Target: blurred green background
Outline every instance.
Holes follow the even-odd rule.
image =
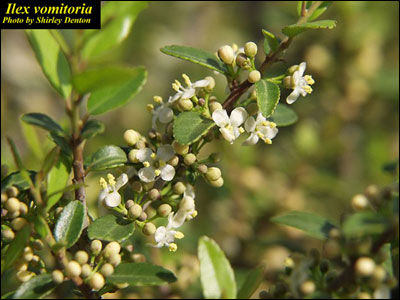
[[[301,210],[317,213],[338,221],[341,214],[349,210],[351,196],[364,190],[370,184],[384,186],[391,183],[393,176],[382,171],[382,166],[397,159],[399,154],[399,2],[385,2],[347,1],[334,3],[321,18],[338,20],[337,29],[308,32],[297,37],[284,56],[285,62],[276,64],[268,73],[271,74],[303,61],[307,62],[307,74],[311,74],[316,81],[312,95],[300,99],[292,106],[299,114],[299,121],[291,127],[281,128],[272,145],[259,144],[252,147],[243,147],[239,140],[233,145],[219,140],[205,149],[205,154],[220,150],[223,159],[218,165],[223,171],[225,186],[219,189],[211,188],[201,181],[197,185],[196,203],[199,214],[197,218],[183,227],[186,238],[179,242],[178,252],[171,254],[166,249],[156,250],[143,246],[147,242],[139,237],[137,249],[154,262],[170,268],[176,272],[179,282],[169,287],[128,289],[108,297],[153,297],[162,296],[201,297],[196,258],[197,238],[204,234],[215,239],[227,254],[239,278],[242,271],[265,262],[269,273],[282,268],[283,260],[291,250],[303,252],[313,247],[321,248],[320,242],[307,238],[299,231],[275,225],[269,222],[270,217],[291,210]],[[127,65],[143,65],[148,69],[149,77],[144,89],[129,105],[99,117],[106,124],[106,131],[87,144],[86,153],[91,153],[101,145],[110,144],[123,145],[122,133],[130,127],[145,134],[151,127],[151,119],[145,108],[155,94],[166,98],[174,93],[170,84],[186,72],[194,81],[210,75],[218,81],[215,94],[221,102],[225,97],[225,79],[199,66],[164,55],[158,50],[163,46],[173,44],[192,46],[215,52],[221,45],[235,43],[241,46],[248,41],[256,41],[262,53],[263,37],[260,29],[264,28],[282,37],[281,28],[297,21],[296,2],[255,1],[229,2],[208,2],[198,1],[182,2],[154,1],[139,15],[131,35],[122,45],[101,60],[101,64],[115,63]],[[58,97],[45,79],[23,32],[18,30],[1,30],[1,161],[13,171],[15,167],[5,140],[6,134],[15,140],[27,168],[37,170],[43,157],[53,145],[43,131],[21,126],[20,115],[30,112],[44,112],[67,126],[68,122],[63,110],[63,100]],[[92,213],[96,213],[99,174],[92,174],[89,179],[88,195]],[[42,151],[33,151],[24,139],[24,134],[37,134],[42,145]],[[63,31],[67,38],[72,36],[72,31]],[[282,100],[286,98],[289,91],[283,91]],[[260,288],[269,286],[267,280]]]

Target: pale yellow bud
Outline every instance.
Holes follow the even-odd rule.
[[[22,259],[18,261],[14,264],[15,269],[17,272],[20,271],[26,271],[28,268],[28,263],[24,260]]]
[[[89,282],[90,287],[95,290],[99,290],[104,286],[105,282],[103,275],[102,275],[99,273],[94,273],[90,279]]]
[[[189,166],[195,163],[197,158],[196,157],[193,153],[190,153],[184,156],[184,163],[188,166]]]
[[[143,211],[139,217],[138,216],[138,220],[143,222],[144,221],[147,219],[147,215],[146,212]]]
[[[285,88],[289,89],[293,89],[294,86],[293,81],[293,77],[291,76],[287,76],[283,79],[282,83]]]
[[[13,220],[12,220],[11,224],[13,229],[16,231],[18,231],[22,229],[27,223],[26,219],[22,218],[17,218]]]
[[[137,193],[141,193],[143,191],[143,187],[140,181],[134,181],[131,186],[132,186],[132,190]]]
[[[125,202],[125,207],[128,209],[136,203],[132,200],[130,199]]]
[[[115,285],[120,289],[123,289],[128,287],[130,285],[127,283],[119,283]]]
[[[229,65],[231,65],[234,61],[234,52],[231,46],[226,45],[221,47],[218,50],[218,55],[221,60],[225,63]]]
[[[152,188],[154,189],[152,189],[148,192],[148,196],[152,201],[153,199],[153,201],[158,199],[160,197],[160,193],[158,189]]]
[[[222,105],[220,105],[222,104],[216,101],[211,101],[213,102],[209,102],[209,107],[211,115],[214,111],[223,109]]]
[[[80,264],[76,261],[72,260],[67,265],[65,269],[67,276],[71,278],[78,277],[81,273],[81,268]]]
[[[13,197],[8,198],[8,199],[5,204],[5,208],[7,209],[9,213],[13,213],[19,211],[20,206],[20,202],[17,198]]]
[[[367,277],[372,275],[375,269],[376,265],[373,259],[369,257],[361,257],[356,261],[355,266],[355,270],[358,275]]]
[[[210,184],[215,187],[219,187],[223,186],[224,182],[223,178],[221,177],[216,180],[214,181],[209,181]]]
[[[23,256],[22,256],[24,260],[28,261],[29,262],[33,259],[34,253],[33,255],[33,251],[31,247],[28,246],[24,248]]]
[[[362,211],[368,208],[369,207],[369,203],[368,199],[365,195],[361,194],[354,195],[351,201],[351,205],[354,211]]]
[[[248,76],[248,80],[250,83],[254,83],[258,82],[261,78],[261,74],[258,70],[254,70],[250,72]]]
[[[92,252],[94,255],[98,255],[102,249],[102,242],[99,240],[93,240],[91,243],[90,248]]]
[[[181,182],[177,182],[173,187],[173,192],[176,194],[180,195],[184,193],[186,189],[186,186]]]
[[[179,142],[174,141],[172,144],[173,147],[175,152],[181,155],[183,155],[187,154],[189,150],[189,146],[188,145],[184,145],[177,143]]]
[[[245,54],[250,57],[254,57],[257,53],[257,45],[253,42],[247,42],[244,47]]]
[[[26,215],[28,212],[28,207],[25,203],[21,201],[19,204],[20,204],[19,211],[21,215]]]
[[[133,261],[137,263],[142,263],[146,262],[146,259],[144,255],[140,253],[135,253],[131,255],[132,262]]]
[[[200,173],[205,174],[206,174],[208,169],[207,165],[203,164],[199,164],[201,165],[198,165],[197,169]]]
[[[167,216],[171,213],[172,209],[170,205],[168,204],[163,204],[159,206],[157,210],[158,215],[162,217],[166,217]]]
[[[308,280],[308,281],[303,282],[300,287],[300,289],[303,295],[307,295],[312,294],[315,290],[315,283],[312,281]]]
[[[129,129],[127,130],[126,130],[123,137],[125,142],[130,146],[134,146],[139,140],[140,138],[140,134],[134,130],[130,129]]]
[[[118,242],[114,241],[108,243],[105,248],[104,251],[108,252],[109,256],[111,256],[111,254],[118,254],[120,252],[121,248],[120,244]]]
[[[135,204],[133,205],[128,209],[128,213],[131,218],[136,219],[142,214],[142,208],[139,204]]]
[[[2,193],[1,194],[1,203],[4,204],[8,199],[8,195],[4,192]]]
[[[149,222],[148,224],[147,222],[143,228],[143,233],[146,235],[154,235],[154,234],[156,231],[156,226],[152,223]]]
[[[288,73],[291,75],[295,74],[293,73],[295,72],[299,69],[299,65],[295,65],[291,66],[288,70]]]
[[[6,228],[8,229],[4,229],[1,233],[3,239],[8,242],[14,239],[15,236],[15,232],[14,234],[13,230]]]
[[[221,176],[221,170],[219,168],[215,167],[211,167],[207,169],[206,177],[209,181],[213,181],[218,180]]]
[[[250,64],[248,58],[245,54],[241,53],[240,53],[236,56],[236,60],[235,61],[237,65],[238,66],[244,69],[248,69],[250,66]]]
[[[114,266],[114,267],[120,264],[121,262],[121,255],[117,254],[114,254],[108,258],[108,262]]]
[[[88,253],[86,251],[80,250],[75,253],[75,259],[78,263],[82,265],[87,263],[89,258]]]
[[[192,110],[193,106],[193,102],[189,99],[179,99],[178,102],[178,107],[183,111],[188,111]]]
[[[8,187],[6,191],[6,192],[9,198],[10,197],[17,197],[19,193],[18,189],[16,188],[18,187],[12,186],[10,187]]]
[[[179,163],[179,157],[175,155],[175,156],[171,158],[168,162],[168,164],[174,167],[178,165]]]
[[[62,271],[58,270],[54,270],[52,273],[52,278],[54,282],[58,284],[62,283],[64,279],[64,275]]]
[[[205,77],[206,81],[207,79],[209,83],[207,87],[206,88],[206,89],[211,90],[213,90],[215,86],[215,81],[213,77],[209,76]]]
[[[34,241],[32,245],[35,250],[39,251],[43,250],[44,246],[43,242],[40,240],[38,239]]]
[[[109,263],[107,263],[103,265],[100,270],[100,273],[106,277],[112,275],[114,271],[114,266]]]
[[[92,271],[92,267],[88,264],[83,264],[81,270],[82,268],[81,275],[84,279],[85,278],[89,277]]]
[[[18,280],[23,283],[24,282],[28,281],[29,280],[35,276],[37,275],[33,272],[25,270],[26,271],[21,271],[17,272],[17,274],[16,275]]]
[[[129,152],[128,157],[129,161],[133,163],[138,163],[139,161],[136,156],[138,151],[138,149],[133,149]]]

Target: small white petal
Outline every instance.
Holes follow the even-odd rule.
[[[161,174],[160,174],[162,179],[165,181],[170,181],[174,178],[175,174],[175,170],[174,167],[168,164],[166,164],[166,165],[160,168]]]
[[[193,198],[188,196],[185,196],[181,201],[179,205],[179,211],[191,211],[195,209],[195,203]]]
[[[168,225],[167,227],[173,228],[177,228],[181,227],[184,222],[185,222],[186,218],[186,212],[178,210],[178,212],[177,213],[172,215],[172,218],[169,219]]]
[[[200,80],[195,82],[192,86],[192,87],[197,88],[205,87],[209,85],[209,80],[205,79],[204,80]]]
[[[266,118],[260,113],[258,113],[257,116],[256,123],[259,124],[264,123],[262,122],[266,121]]]
[[[276,128],[272,128],[268,126],[266,126],[260,129],[261,132],[265,137],[269,139],[273,139],[277,134],[279,130],[275,127]]]
[[[141,162],[149,161],[149,162],[153,160],[151,156],[153,152],[152,151],[150,148],[142,148],[144,149],[139,149],[136,154],[136,158]]]
[[[157,150],[157,158],[165,162],[171,159],[175,154],[175,152],[172,146],[168,144],[167,144],[160,146]]]
[[[212,118],[217,125],[217,126],[221,127],[225,127],[226,125],[230,124],[230,120],[227,114],[226,110],[222,109],[213,111]]]
[[[110,208],[118,206],[121,202],[121,197],[119,193],[115,191],[116,192],[109,193],[104,200],[105,205]]]
[[[187,90],[186,88],[181,96],[182,99],[188,99],[192,98],[195,94],[195,89],[193,88],[187,88]]]
[[[180,91],[178,91],[175,95],[169,98],[168,102],[171,103],[172,103],[181,98],[181,95],[184,93]]]
[[[248,115],[247,111],[242,107],[237,107],[239,108],[236,108],[231,112],[230,119],[232,126],[237,127],[244,123]]]
[[[235,139],[235,138],[233,130],[232,130],[225,128],[221,128],[219,129],[221,133],[225,140],[226,140],[232,144]]]
[[[161,226],[159,227],[158,227],[154,235],[154,238],[157,243],[159,243],[164,240],[167,230],[165,226]]]
[[[121,174],[118,178],[116,182],[115,189],[117,191],[128,182],[129,179],[127,174],[123,173],[124,174]]]
[[[148,182],[152,182],[154,181],[156,176],[155,175],[155,171],[154,167],[150,166],[150,167],[141,168],[138,173],[138,175],[141,181],[148,183]]]
[[[191,198],[195,199],[195,195],[194,188],[192,185],[188,184],[186,184],[186,189],[184,193],[184,197],[188,196],[189,197],[193,197]]]
[[[306,62],[301,62],[303,63],[300,63],[298,71],[300,74],[300,76],[303,76],[304,73],[306,68]]]
[[[247,145],[255,145],[259,140],[259,138],[257,134],[253,133],[246,139],[246,141],[242,144]]]
[[[252,117],[248,117],[244,125],[245,130],[250,133],[251,131],[252,133],[255,129],[257,124],[256,125],[256,120]]]
[[[287,98],[286,101],[288,104],[292,104],[293,103],[297,100],[299,96],[299,93],[296,88]]]
[[[173,111],[171,108],[164,106],[159,110],[159,112],[158,117],[161,123],[162,123],[166,124],[172,121],[174,116]]]

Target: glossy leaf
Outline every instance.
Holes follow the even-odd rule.
[[[310,17],[308,17],[308,21],[312,21],[316,19],[324,13],[333,2],[334,1],[323,1],[323,3],[312,13]],[[306,2],[310,2],[312,1],[308,1]]]
[[[238,289],[237,299],[247,299],[251,297],[261,283],[263,279],[264,271],[265,270],[264,266],[259,266],[248,273],[244,281]]]
[[[280,97],[280,90],[278,85],[267,80],[262,80],[256,82],[257,103],[260,111],[264,117],[269,117],[274,111],[279,101]]]
[[[96,219],[88,228],[88,235],[91,240],[96,239],[107,241],[114,241],[121,242],[130,237],[134,233],[135,227],[134,222],[124,219],[118,217],[114,215],[109,214],[102,217]]]
[[[292,211],[287,214],[279,216],[274,217],[270,220],[273,222],[293,227],[299,229],[303,231],[310,236],[319,239],[323,240],[327,238],[329,233],[331,229],[337,227],[331,221],[321,216],[305,212],[296,211]]]
[[[71,82],[71,72],[69,64],[64,54],[61,50],[61,48],[49,30],[26,30],[26,34],[35,53],[37,59],[46,77],[54,88],[65,98],[69,97],[72,89]]]
[[[212,120],[207,119],[201,116],[201,114],[197,112],[183,112],[177,116],[174,120],[173,127],[173,133],[175,140],[179,143],[184,145],[188,145],[193,143],[199,139],[209,131],[215,124]]]
[[[19,171],[10,174],[3,179],[1,181],[1,190],[3,191],[7,189],[7,188],[11,186],[15,186],[21,191],[25,191],[23,190],[29,189],[29,182],[23,177]],[[34,181],[36,174],[36,172],[32,171],[28,171],[31,181]]]
[[[236,286],[235,277],[230,263],[221,249],[215,241],[205,236],[204,236],[199,239],[198,252],[198,256],[200,263],[200,278],[204,297],[208,299],[236,299]]]
[[[108,283],[116,284],[120,284],[127,283],[131,286],[157,286],[166,284],[171,283],[176,281],[175,275],[170,271],[160,266],[153,265],[149,263],[122,263],[116,267],[113,274],[107,277],[106,279]]]
[[[54,290],[57,285],[53,280],[51,274],[41,274],[34,277],[28,281],[23,283],[19,287],[16,291],[13,297],[15,299],[39,299],[43,298],[49,294]]]
[[[17,232],[15,237],[9,245],[8,249],[7,250],[2,258],[2,265],[4,259],[4,270],[5,270],[9,269],[22,253],[24,249],[24,247],[28,244],[31,231],[31,229],[29,225],[25,225],[22,229]]]
[[[22,121],[26,122],[26,123],[40,127],[50,132],[54,132],[56,134],[60,135],[64,135],[65,133],[61,126],[47,115],[40,113],[29,113],[22,116]]]
[[[116,4],[107,4],[104,8],[105,13],[104,17],[102,8],[102,28],[93,33],[87,38],[82,51],[82,57],[87,60],[92,60],[97,57],[107,53],[118,45],[128,37],[135,21],[138,15],[148,5],[144,2],[140,2],[136,4],[120,2],[118,3],[119,9],[115,11]],[[113,17],[115,18],[106,23],[105,20]]]
[[[127,162],[127,158],[125,152],[119,147],[112,145],[108,145],[102,147],[90,156],[88,160],[88,164],[89,164],[88,168],[93,171],[97,171],[112,168],[123,165]]]
[[[378,213],[372,212],[360,212],[353,214],[347,218],[343,224],[343,233],[348,237],[358,237],[376,235],[382,234],[389,226],[388,219],[384,216]]]
[[[336,21],[332,20],[322,20],[320,21],[311,22],[300,24],[296,24],[287,26],[282,29],[282,32],[289,37],[293,37],[308,30],[313,29],[332,29],[336,27]]]
[[[40,161],[42,160],[44,155],[41,142],[40,141],[37,134],[36,129],[35,127],[25,123],[26,122],[21,122],[21,125],[24,137],[30,149],[34,155],[36,159]]]
[[[96,115],[101,114],[114,109],[125,105],[141,90],[147,79],[147,71],[142,67],[131,68],[123,67],[117,67],[113,66],[89,70],[74,76],[73,81],[75,88],[81,93],[90,93],[87,106],[90,114]]]
[[[83,229],[84,224],[85,214],[84,208],[81,202],[77,200],[71,202],[66,206],[63,209],[56,223],[54,230],[54,234],[55,240],[59,243],[64,245],[68,248],[74,245],[79,238]]]
[[[60,200],[63,193],[58,191],[64,189],[68,182],[70,176],[71,168],[71,163],[69,159],[64,154],[60,154],[58,159],[56,163],[50,171],[47,177],[47,196],[46,209],[49,210],[53,206]]]
[[[60,147],[62,151],[66,156],[71,157],[72,155],[72,151],[71,146],[66,138],[55,133],[51,132],[49,137],[54,143]]]
[[[132,1],[124,2],[110,1],[101,6],[101,25],[103,26],[107,24],[107,22],[111,21],[123,15],[128,14],[133,15],[137,15],[148,6],[147,1]]]
[[[221,73],[225,75],[228,71],[224,63],[219,60],[215,55],[204,50],[191,47],[176,45],[172,45],[170,46],[166,46],[160,49],[162,53],[172,56],[185,60],[195,63],[213,70]]]
[[[296,112],[286,105],[282,104],[278,104],[274,112],[270,118],[270,120],[276,123],[278,127],[282,127],[291,125],[295,123],[298,119]]]
[[[92,138],[98,134],[101,133],[103,133],[105,128],[104,124],[98,120],[92,119],[88,121],[87,121],[83,128],[82,127],[81,137],[84,139],[88,139]]]
[[[262,31],[264,36],[264,51],[267,56],[270,52],[272,52],[276,51],[279,47],[280,42],[279,41],[275,36],[274,34],[268,31],[263,29]]]

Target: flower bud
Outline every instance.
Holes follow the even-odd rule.
[[[186,187],[182,182],[179,182],[175,183],[173,187],[173,191],[175,194],[180,195],[184,193],[186,189]]]
[[[14,234],[13,230],[6,228],[8,229],[4,229],[1,233],[3,239],[7,242],[8,242],[14,239],[15,235],[15,232]]]
[[[176,167],[179,163],[179,157],[175,155],[168,161],[168,164],[174,167]]]
[[[1,193],[1,203],[4,204],[8,199],[8,195],[4,192],[5,193]]]
[[[257,45],[253,42],[247,42],[244,47],[245,54],[250,57],[254,57],[257,53]]]
[[[355,265],[355,269],[356,273],[360,276],[364,276],[366,277],[372,275],[375,269],[376,265],[373,259],[369,257],[361,257],[356,261]]]
[[[102,248],[102,242],[99,240],[93,240],[91,243],[90,247],[91,251],[94,255],[98,255],[101,252]]]
[[[81,276],[84,278],[85,278],[89,277],[92,271],[92,267],[88,264],[84,264],[83,266],[82,264],[81,270],[82,268],[81,272]]]
[[[208,90],[213,90],[215,86],[215,81],[213,77],[209,76],[205,77],[206,81],[207,79],[209,83],[206,88]]]
[[[25,260],[21,259],[22,260],[18,260],[14,265],[14,267],[17,272],[22,271],[24,271],[28,269],[28,264]]]
[[[18,231],[22,229],[27,223],[26,219],[22,218],[16,218],[11,222],[12,228],[16,231]]]
[[[254,70],[250,72],[248,76],[248,80],[250,83],[254,83],[258,82],[261,78],[261,74],[258,70]]]
[[[39,251],[43,250],[44,246],[43,242],[39,239],[36,239],[33,243],[32,245],[35,250]]]
[[[194,199],[192,197],[188,196],[187,196],[183,198],[179,205],[179,208],[185,211],[189,211],[193,209],[195,205],[194,203]]]
[[[374,270],[373,275],[372,273],[372,278],[379,283],[383,283],[387,276],[387,273],[384,268],[380,265],[378,265]]]
[[[108,257],[112,256],[114,254],[118,254],[120,252],[121,248],[120,244],[118,242],[114,241],[107,244],[104,250],[105,256]]]
[[[115,267],[120,264],[122,259],[121,260],[121,255],[120,255],[116,253],[115,253],[109,257],[108,258],[108,262],[114,266]]]
[[[307,280],[301,284],[300,289],[303,295],[307,295],[312,294],[315,290],[315,285],[313,281]]]
[[[372,299],[372,297],[369,293],[365,292],[359,292],[357,295],[357,299]]]
[[[146,148],[146,142],[142,140],[139,140],[136,144],[136,148],[138,149],[142,149]]]
[[[291,76],[286,76],[283,80],[282,82],[283,86],[287,89],[292,89],[294,85],[293,82],[293,77]]]
[[[21,215],[26,215],[28,212],[28,207],[25,203],[21,201],[19,204],[20,204],[19,211]]]
[[[132,261],[138,263],[142,263],[146,262],[146,259],[144,255],[140,253],[135,253],[131,255],[131,257]]]
[[[6,192],[9,198],[10,197],[17,197],[19,193],[18,189],[16,188],[18,187],[12,186],[10,187],[8,187],[6,191]]]
[[[187,145],[182,145],[175,141],[172,144],[173,147],[175,152],[181,155],[183,155],[187,154],[189,150],[189,146]]]
[[[137,193],[141,193],[143,191],[143,187],[140,181],[134,181],[131,185],[133,191]]]
[[[148,224],[147,222],[143,228],[143,233],[146,235],[154,235],[154,234],[156,230],[156,226],[152,223],[149,222]]]
[[[138,142],[140,138],[140,134],[134,130],[130,129],[129,129],[125,131],[123,136],[124,140],[128,146],[133,146]]]
[[[145,211],[146,215],[147,215],[147,219],[151,219],[156,216],[157,212],[152,206],[148,206]]]
[[[154,188],[152,189],[148,192],[148,196],[152,201],[153,199],[153,201],[158,199],[160,197],[160,193],[158,189]]]
[[[220,178],[221,176],[221,170],[219,168],[215,167],[209,167],[206,174],[206,178],[210,181],[214,181]]]
[[[123,289],[128,287],[129,285],[129,284],[125,282],[126,283],[117,283],[116,285],[118,289]]]
[[[100,270],[100,273],[106,277],[111,275],[114,271],[114,267],[109,263],[107,263],[103,265]]]
[[[200,173],[205,174],[206,174],[208,169],[207,165],[203,164],[199,164],[201,165],[198,165],[197,169]]]
[[[82,250],[75,252],[75,260],[81,265],[86,264],[88,261],[89,257],[87,252]]]
[[[34,253],[33,255],[33,251],[31,247],[28,246],[24,248],[23,256],[22,256],[24,260],[28,261],[29,262],[33,259]]]
[[[158,215],[162,217],[166,217],[167,216],[171,213],[172,209],[170,205],[168,204],[163,204],[159,206],[157,210]]]
[[[95,290],[99,290],[104,286],[105,282],[103,275],[102,275],[99,273],[94,273],[90,279],[89,284],[91,288]]]
[[[138,220],[143,222],[147,219],[147,215],[146,212],[143,211],[139,217],[138,216]]]
[[[211,185],[215,187],[222,187],[224,183],[224,181],[222,177],[219,177],[217,180],[213,181],[209,181],[210,185]]]
[[[220,105],[222,104],[216,101],[213,101],[209,102],[209,107],[211,115],[214,111],[223,109],[222,105]]]
[[[139,218],[142,213],[142,208],[139,204],[135,204],[130,207],[129,206],[128,212],[129,216],[134,219],[135,219]]]
[[[182,99],[178,100],[178,106],[180,110],[184,111],[188,111],[192,110],[193,106],[193,102],[189,99]]]
[[[58,270],[54,270],[52,273],[52,278],[54,282],[58,284],[62,283],[64,279],[64,275],[62,271]]]
[[[145,191],[148,191],[152,189],[154,185],[154,181],[152,182],[143,182],[142,185]]]
[[[136,156],[138,151],[138,149],[133,149],[129,152],[128,157],[129,161],[133,163],[138,163],[139,161]]]
[[[24,282],[28,281],[29,280],[35,276],[37,275],[33,272],[25,270],[26,271],[21,271],[17,272],[17,274],[16,275],[18,280],[23,283]]]
[[[291,75],[295,74],[293,73],[295,72],[299,69],[299,65],[294,65],[289,68],[288,69],[288,73]]]
[[[218,50],[218,55],[221,60],[225,63],[229,65],[230,65],[233,63],[234,59],[234,52],[231,46],[226,45],[221,47]]]
[[[14,197],[9,197],[5,204],[5,208],[7,209],[9,213],[13,213],[19,211],[20,206],[19,202],[20,203],[18,199]]]
[[[136,203],[132,200],[130,199],[126,201],[125,206],[127,209],[128,209]]]
[[[81,267],[79,263],[73,260],[67,264],[67,265],[65,269],[67,276],[71,278],[78,277],[81,273]]]
[[[192,153],[188,153],[188,154],[184,156],[184,163],[188,166],[189,166],[195,163],[196,161],[196,156]]]
[[[354,196],[353,197],[351,201],[351,205],[354,211],[362,211],[368,208],[369,206],[369,202],[366,196],[362,194],[358,194]]]
[[[250,64],[248,58],[245,54],[241,53],[239,53],[236,57],[236,64],[240,67],[244,69],[248,69],[250,66]]]

